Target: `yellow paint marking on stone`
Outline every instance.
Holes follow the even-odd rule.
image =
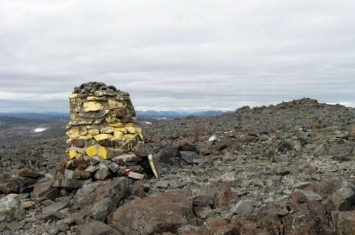
[[[100,133],[105,134],[109,134],[114,132],[116,130],[112,127],[104,127],[100,129]]]
[[[98,141],[107,139],[111,139],[113,136],[110,134],[101,134],[94,136],[94,137],[96,141]]]
[[[117,140],[122,140],[122,139],[124,135],[124,133],[120,131],[115,131],[114,134],[114,138]]]
[[[72,159],[76,157],[77,155],[77,151],[74,149],[70,149],[69,152],[69,158]]]
[[[115,100],[110,100],[112,99],[108,100],[109,109],[118,109],[123,108],[127,105],[125,103]]]
[[[123,136],[123,139],[126,140],[132,140],[136,138],[136,135],[134,134],[127,134]]]
[[[98,149],[98,156],[103,159],[106,160],[107,158],[107,152],[106,148],[105,148],[101,146],[99,146]]]
[[[79,134],[73,134],[69,136],[69,138],[74,139],[78,139],[80,137]]]
[[[121,122],[118,122],[114,123],[110,123],[108,124],[109,126],[118,128],[123,127],[123,124]]]
[[[78,94],[71,94],[70,96],[69,94],[69,99],[77,98],[78,96]]]
[[[91,129],[93,130],[89,130],[88,133],[93,136],[101,134],[100,133],[98,129]]]
[[[106,100],[106,97],[102,97],[92,96],[88,96],[86,99],[89,101],[95,101],[99,100],[104,101]]]
[[[107,158],[107,152],[106,148],[103,147],[98,145],[94,145],[89,147],[86,149],[86,154],[90,157],[98,156],[99,157],[106,160]]]
[[[136,127],[135,130],[141,141],[142,139],[143,141],[142,129],[140,127]]]
[[[124,127],[122,128],[115,128],[115,131],[118,131],[124,133],[124,134],[127,133],[125,128]]]
[[[137,130],[133,127],[126,127],[127,132],[131,134],[134,134],[136,131]]]
[[[75,134],[79,134],[80,130],[77,128],[72,128],[72,129],[68,131],[69,135]]]
[[[86,148],[86,154],[90,157],[96,156],[97,154],[97,145],[91,145],[93,146],[88,146],[90,147]]]
[[[79,136],[79,139],[88,139],[92,138],[92,135],[88,134],[84,136]]]
[[[88,131],[84,130],[82,130],[79,134],[80,136],[84,136],[88,134]]]
[[[70,119],[73,120],[77,119],[78,118],[78,114],[73,112],[71,113],[70,114]]]
[[[84,112],[97,111],[101,110],[103,109],[103,105],[102,107],[101,103],[95,102],[85,102],[83,106],[84,108]]]

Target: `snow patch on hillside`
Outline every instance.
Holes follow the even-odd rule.
[[[46,130],[46,128],[37,128],[33,131],[37,133],[42,132]]]

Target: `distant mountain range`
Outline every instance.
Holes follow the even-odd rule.
[[[215,116],[223,114],[228,112],[222,111],[203,111],[195,112],[175,111],[162,111],[149,110],[145,111],[136,111],[136,114],[138,118],[143,118],[164,119],[169,119],[185,117],[190,115],[197,116]]]
[[[40,113],[22,113],[0,113],[0,125],[23,124],[47,123],[56,122],[67,122],[69,119],[69,114],[67,113],[56,112]],[[228,112],[220,111],[208,111],[194,112],[172,111],[162,111],[148,110],[146,111],[136,111],[136,116],[140,119],[148,118],[151,119],[169,119],[180,118],[185,117],[190,115],[197,116],[214,116],[223,114]]]
[[[0,125],[22,124],[34,124],[58,122],[65,122],[69,120],[69,115],[65,113],[53,112],[49,112],[47,113],[0,113]]]

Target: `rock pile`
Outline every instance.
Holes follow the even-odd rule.
[[[67,150],[68,159],[63,165],[66,178],[87,178],[94,177],[94,179],[103,180],[116,176],[123,176],[128,170],[141,173],[145,171],[139,162],[144,162],[143,158],[147,156],[144,145],[144,141],[141,128],[135,124],[135,111],[128,93],[120,91],[113,86],[107,86],[106,84],[98,82],[89,82],[74,88],[74,92],[69,96],[70,104],[70,121],[67,127],[68,131],[66,133],[68,138],[67,143],[69,147]]]

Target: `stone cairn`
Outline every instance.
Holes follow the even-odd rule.
[[[98,180],[105,180],[109,178],[120,176],[130,176],[134,178],[142,178],[149,168],[145,146],[141,128],[136,125],[135,111],[128,93],[120,91],[113,86],[109,86],[100,82],[88,82],[74,88],[74,92],[69,96],[70,104],[70,121],[67,126],[68,131],[66,133],[68,140],[67,158],[63,168],[65,177],[68,178],[85,179],[92,178]]]

